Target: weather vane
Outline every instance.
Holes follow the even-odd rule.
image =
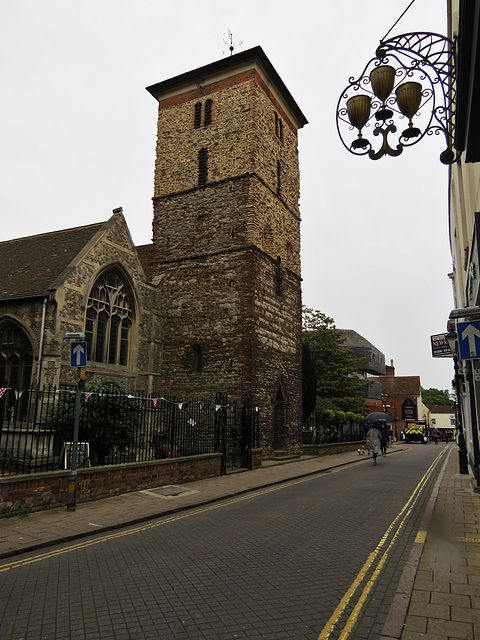
[[[243,45],[243,40],[236,43],[233,42],[233,36],[230,30],[227,30],[228,34],[229,42],[228,41],[224,39],[224,43],[229,46],[230,55],[233,55],[234,49],[237,45],[239,47]],[[223,51],[223,55],[225,55],[226,51]]]

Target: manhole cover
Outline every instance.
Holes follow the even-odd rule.
[[[197,493],[197,491],[180,487],[175,485],[169,485],[161,487],[150,489],[143,490],[142,492],[154,495],[163,498],[174,498],[179,496],[183,496],[192,494]]]

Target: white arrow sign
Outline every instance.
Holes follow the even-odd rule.
[[[78,343],[72,349],[74,357],[76,358],[75,366],[80,366],[82,362],[82,357],[85,351],[85,349],[82,343]]]
[[[468,339],[469,350],[470,352],[470,356],[477,356],[477,351],[476,346],[475,337],[480,338],[480,331],[476,327],[471,324],[469,324],[464,330],[461,335],[462,340]]]

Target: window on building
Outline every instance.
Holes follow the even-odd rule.
[[[13,388],[22,390],[29,387],[31,382],[33,355],[32,346],[29,339],[26,334],[18,324],[8,319],[0,322],[0,386]]]
[[[17,419],[23,420],[26,416],[28,409],[28,393],[18,393],[30,388],[32,375],[33,355],[32,345],[27,335],[17,323],[5,318],[0,324],[0,387],[5,389],[0,398],[0,422]]]
[[[198,183],[200,187],[206,184],[208,175],[208,168],[207,164],[208,156],[208,152],[206,148],[202,148],[199,152],[198,171]]]
[[[208,99],[205,104],[205,109],[204,122],[205,126],[208,126],[212,124],[212,100]]]
[[[283,141],[283,122],[276,112],[274,113],[275,123],[275,133],[278,138]]]
[[[201,118],[202,104],[200,103],[196,103],[195,105],[194,124],[194,128],[200,128],[201,124]]]
[[[203,359],[202,348],[200,344],[192,344],[193,368],[194,372],[201,372],[203,368]]]
[[[87,344],[87,359],[91,362],[127,366],[129,362],[129,352],[133,315],[132,298],[127,285],[120,273],[115,269],[110,269],[99,276],[92,288],[87,305],[85,332]]]
[[[277,160],[277,195],[280,195],[281,189],[281,164],[279,160]]]
[[[276,295],[279,297],[283,296],[282,295],[282,267],[281,260],[280,256],[277,256],[275,268],[275,283]]]

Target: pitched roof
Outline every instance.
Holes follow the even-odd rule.
[[[440,414],[450,414],[454,413],[454,406],[430,405],[426,405],[429,410],[431,413]]]
[[[146,245],[140,245],[135,247],[141,264],[147,277],[150,278],[150,274],[152,261],[153,247],[153,243]]]
[[[402,397],[405,396],[421,396],[420,376],[381,376],[377,379],[381,384],[383,392],[389,395]]]
[[[53,287],[57,279],[85,246],[107,223],[103,222],[84,226],[6,241],[0,243],[0,300],[10,300],[45,296]]]

